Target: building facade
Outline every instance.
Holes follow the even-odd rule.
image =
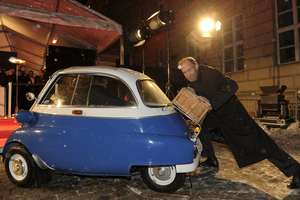
[[[152,37],[145,42],[144,46],[137,47],[136,55],[131,55],[131,60],[133,65],[142,65],[143,49],[144,47],[144,61],[146,67],[167,67],[168,63],[171,69],[177,68],[177,64],[180,59],[187,56],[193,56],[201,64],[207,64],[219,70],[231,78],[238,82],[241,92],[254,91],[260,92],[260,86],[287,85],[287,90],[293,90],[300,87],[300,31],[300,0],[188,0],[158,0],[154,1],[140,0],[136,0],[134,5],[136,12],[132,19],[137,28],[148,25],[147,17],[159,10],[163,12],[172,9],[175,13],[176,19],[175,23],[167,27],[152,31]],[[212,38],[200,38],[197,32],[199,20],[204,15],[211,14],[213,13],[222,24],[222,29]]]
[[[90,3],[97,3],[105,12],[117,7],[118,13],[118,18],[114,18],[114,14],[110,12],[104,13],[109,17],[122,24],[125,41],[125,63],[137,67],[169,69],[172,73],[170,75],[172,85],[179,80],[177,70],[179,60],[187,56],[193,56],[199,64],[207,64],[217,69],[237,82],[239,86],[238,93],[248,93],[251,98],[251,94],[255,93],[255,107],[261,93],[261,86],[288,86],[284,94],[291,105],[290,110],[294,109],[295,102],[299,103],[300,79],[300,0],[129,0],[125,1],[119,0],[89,0]],[[150,21],[148,18],[157,11],[163,13],[169,10],[173,10],[175,14],[175,22],[161,27],[156,30],[151,30],[151,37],[146,39],[143,45],[133,47],[135,43],[129,41],[129,36],[136,30],[149,25]],[[208,16],[222,22],[222,28],[212,37],[204,38],[199,36],[199,25],[201,18]],[[256,116],[257,107],[250,109],[246,107],[251,116]],[[106,10],[102,2],[106,2],[111,8]]]

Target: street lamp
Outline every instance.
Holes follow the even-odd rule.
[[[19,66],[17,65],[24,64],[25,64],[25,60],[19,59],[14,57],[10,57],[9,60],[11,63],[16,64],[16,104],[15,111],[16,113],[19,109],[18,104],[18,76],[19,76],[18,72],[18,68]]]
[[[210,45],[211,45],[212,39],[213,38],[217,35],[217,32],[221,29],[221,25],[220,21],[216,20],[216,13],[214,12],[212,13],[210,13],[204,14],[200,20],[200,22],[197,22],[198,26],[197,28],[196,26],[195,34],[196,38],[198,36],[197,40],[201,43],[201,49],[205,49],[204,56],[204,64],[207,64],[207,51]]]
[[[25,63],[25,60],[14,58],[16,57],[10,57],[9,60],[11,63],[16,64],[21,64]]]
[[[200,32],[201,37],[214,37],[217,31],[219,31],[221,28],[221,24],[220,22],[213,19],[214,18],[209,18],[207,17],[202,19],[199,24]]]

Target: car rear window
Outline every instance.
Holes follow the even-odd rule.
[[[143,80],[138,82],[138,87],[143,100],[146,105],[151,106],[164,106],[170,103],[170,101],[167,97],[157,85],[154,81],[150,80]]]

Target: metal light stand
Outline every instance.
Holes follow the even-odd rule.
[[[170,31],[168,28],[167,37],[167,66],[168,80],[165,87],[166,91],[166,93],[165,93],[169,99],[172,97],[174,98],[174,96],[171,90],[170,77],[170,43],[169,39]]]
[[[144,75],[145,67],[145,46],[143,43],[143,59],[142,72]]]
[[[15,111],[15,115],[17,113],[19,109],[18,104],[18,79],[19,73],[18,75],[19,71],[18,70],[19,66],[20,65],[16,64],[16,102]]]

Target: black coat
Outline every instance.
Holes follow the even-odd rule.
[[[234,94],[238,89],[236,82],[223,75],[222,73],[215,69],[207,66],[199,66],[198,73],[198,80],[189,84],[190,87],[194,88],[197,95],[206,97],[210,102],[213,109],[210,115],[214,115],[205,119],[203,126],[217,123],[236,160],[239,167],[244,167],[266,159],[272,155],[278,147],[275,143],[250,116],[238,99]]]

